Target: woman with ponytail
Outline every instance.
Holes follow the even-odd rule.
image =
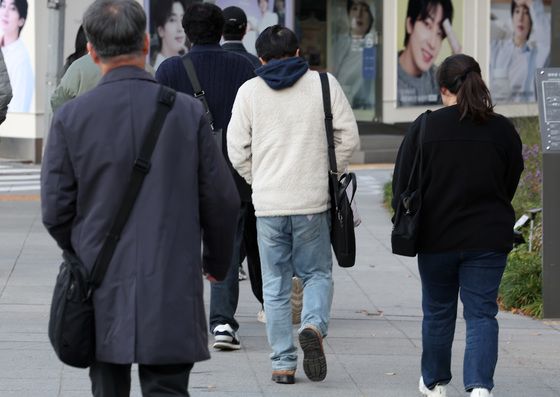
[[[466,344],[464,356],[463,377],[465,390],[477,397],[489,397],[494,386],[493,378],[498,352],[497,296],[508,253],[512,249],[515,215],[511,204],[523,167],[520,137],[509,120],[494,112],[489,91],[482,78],[479,64],[471,57],[461,53],[447,58],[439,68],[437,76],[444,107],[427,115],[425,133],[419,142],[420,117],[414,122],[405,137],[398,153],[393,180],[393,209],[407,186],[417,147],[422,147],[422,202],[418,249],[418,264],[422,285],[422,307],[423,311],[420,392],[426,396],[446,396],[446,386],[451,380],[451,354],[457,314],[458,295],[464,306],[463,314],[466,324]]]

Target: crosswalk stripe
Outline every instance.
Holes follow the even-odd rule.
[[[10,181],[29,180],[39,180],[39,176],[37,175],[19,175],[15,176],[7,175],[3,175],[1,176],[0,177],[0,181]]]
[[[25,191],[36,191],[40,189],[40,185],[27,185],[23,186],[19,186],[5,187],[0,187],[0,192],[6,192]]]

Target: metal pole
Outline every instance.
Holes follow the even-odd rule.
[[[50,99],[59,81],[62,68],[63,59],[64,37],[65,13],[65,0],[47,0],[48,16],[48,30],[46,82],[45,99],[45,107],[44,111],[45,119],[43,137],[43,149],[48,138],[48,133],[52,118],[52,110],[50,104]]]

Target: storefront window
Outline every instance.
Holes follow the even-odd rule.
[[[329,7],[330,44],[329,69],[339,81],[358,119],[371,121],[375,116],[375,87],[377,75],[378,37],[376,29],[375,2],[381,0],[330,0]]]

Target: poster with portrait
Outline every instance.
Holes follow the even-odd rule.
[[[535,73],[537,69],[548,66],[548,61],[551,49],[551,21],[550,0],[493,0],[491,4],[490,27],[490,72],[489,87],[494,103],[527,103],[536,101],[535,86]]]
[[[448,56],[462,51],[463,11],[463,0],[440,0],[433,2],[428,2],[417,0],[398,0],[397,48],[397,107],[434,105],[441,104],[441,100],[436,75],[437,66]]]
[[[173,56],[184,55],[188,50],[188,43],[186,35],[182,25],[182,20],[187,6],[195,1],[192,0],[152,0],[144,2],[145,8],[149,16],[150,52],[149,62],[156,70],[163,61],[168,58]]]
[[[330,10],[331,20],[331,43],[330,70],[339,82],[358,118],[363,119],[372,119],[374,115],[375,99],[375,86],[377,74],[378,40],[378,33],[376,29],[376,3],[382,0],[331,0]]]
[[[33,1],[30,5],[27,0],[1,0],[0,5],[0,44],[3,57],[11,84],[13,97],[8,107],[8,112],[30,112],[35,86],[34,70],[27,44],[28,38],[32,38],[34,33],[31,26],[26,29],[27,25],[28,15],[33,15]]]
[[[293,26],[288,20],[287,16],[293,12],[293,6],[294,0],[216,0],[214,3],[222,9],[231,6],[236,6],[242,9],[245,13],[247,17],[247,31],[243,39],[243,43],[247,51],[256,56],[255,42],[258,36],[263,30],[270,26],[278,24],[285,26],[293,30]]]

